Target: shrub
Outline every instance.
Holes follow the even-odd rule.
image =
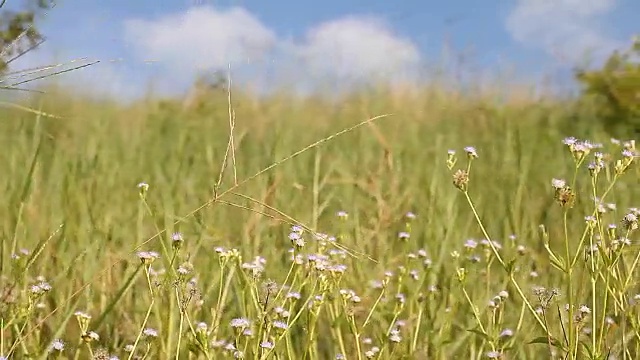
[[[614,52],[607,60],[601,69],[589,71],[581,70],[577,71],[576,77],[582,86],[582,100],[592,105],[596,115],[603,123],[606,130],[615,135],[621,135],[640,134],[640,38],[635,40],[628,50],[621,52]]]

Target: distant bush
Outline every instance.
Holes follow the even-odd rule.
[[[606,130],[612,134],[628,137],[633,134],[640,135],[640,38],[636,38],[628,50],[622,52],[616,51],[610,56],[601,69],[588,71],[580,70],[576,72],[576,77],[582,86],[582,101],[591,104],[596,115]]]

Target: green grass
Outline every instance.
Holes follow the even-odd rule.
[[[218,359],[243,353],[246,359],[331,359],[341,354],[347,359],[401,359],[487,358],[499,354],[505,359],[540,359],[567,355],[571,358],[635,358],[640,351],[640,319],[637,307],[637,230],[626,232],[622,219],[639,200],[637,159],[619,178],[609,157],[594,186],[587,166],[597,150],[622,160],[621,149],[592,123],[568,121],[590,117],[570,104],[525,100],[499,103],[488,97],[474,99],[427,88],[418,94],[400,94],[382,90],[354,96],[336,103],[316,99],[298,100],[281,95],[260,99],[245,95],[234,96],[234,150],[228,151],[230,121],[226,94],[219,94],[187,112],[171,101],[150,101],[125,108],[111,103],[59,96],[32,105],[62,118],[51,118],[14,110],[0,113],[0,167],[2,250],[0,261],[0,354],[14,358],[103,358],[110,353],[122,359]],[[563,138],[572,135],[605,144],[577,164]],[[480,156],[471,161],[469,184],[457,190],[451,174],[468,166],[465,146],[474,146]],[[615,184],[602,203],[618,207],[599,214],[590,228],[583,219],[594,212],[593,194],[600,198],[615,178]],[[578,193],[571,209],[557,203],[562,191]],[[302,247],[290,241],[291,225],[301,225]],[[571,188],[553,192],[552,178],[565,179]],[[158,253],[153,262],[141,262],[139,251]],[[603,241],[593,257],[586,256],[599,237]],[[62,352],[50,347],[56,338],[65,342]],[[448,163],[447,150],[456,150],[456,164]],[[242,328],[239,318],[250,320],[250,328]],[[319,240],[314,232],[336,238]],[[590,307],[590,314],[580,312],[581,304]],[[628,236],[630,246],[617,240]],[[44,282],[52,288],[33,287]],[[582,317],[569,323],[569,315]],[[565,266],[567,256],[576,262]],[[617,224],[616,234],[607,226]],[[297,292],[301,299],[286,297]]]

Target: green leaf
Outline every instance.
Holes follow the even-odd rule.
[[[542,344],[549,345],[549,343],[554,347],[559,348],[564,350],[565,348],[563,344],[555,338],[552,336],[549,337],[545,336],[540,336],[528,342],[528,344]]]
[[[490,336],[481,330],[477,328],[473,328],[475,329],[468,329],[467,331],[474,333],[478,335],[485,340],[490,340]]]

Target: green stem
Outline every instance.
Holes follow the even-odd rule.
[[[479,226],[484,237],[488,240],[490,247],[496,258],[505,271],[508,271],[508,267],[503,260],[485,228],[469,195],[468,191],[463,191],[465,197],[472,211],[476,221]],[[521,298],[536,321],[545,333],[549,333],[547,327],[525,295],[520,286],[514,278],[513,274],[509,274],[509,279]]]

